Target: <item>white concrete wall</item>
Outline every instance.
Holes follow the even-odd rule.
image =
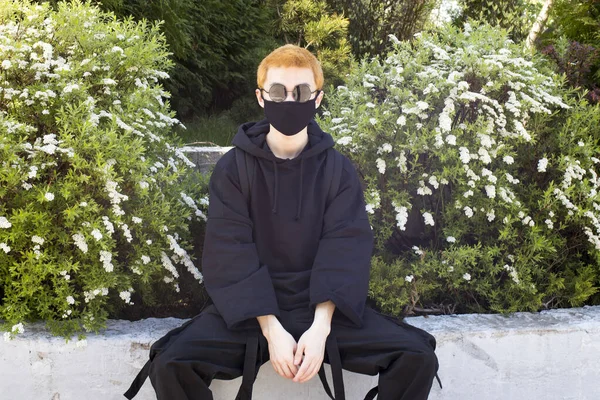
[[[430,400],[600,400],[600,306],[533,313],[518,313],[508,317],[489,315],[440,316],[407,318],[407,322],[431,332],[438,340],[439,375],[444,386],[441,390],[435,380]],[[53,337],[38,323],[25,326],[25,333],[10,342],[0,341],[0,400],[107,400],[126,399],[122,395],[147,359],[149,346],[169,330],[181,324],[184,320],[172,318],[139,321],[110,321],[104,334],[87,336],[87,347],[77,347],[74,340],[66,344],[64,339]],[[268,362],[261,369],[254,387],[254,398],[258,400],[328,399],[317,377],[304,384],[295,384],[278,376]],[[361,399],[376,381],[375,377],[364,376],[344,371],[347,400]],[[237,392],[241,378],[231,381],[214,381],[212,387],[216,400],[232,400]],[[135,400],[150,400],[156,398],[148,379]]]

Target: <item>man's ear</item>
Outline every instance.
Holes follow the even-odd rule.
[[[261,90],[257,88],[255,91],[255,94],[257,98],[257,100],[259,104],[263,109],[264,107],[264,102],[262,98],[261,91]]]
[[[324,95],[324,91],[322,89],[316,99],[316,107],[317,109],[320,105],[322,101]]]

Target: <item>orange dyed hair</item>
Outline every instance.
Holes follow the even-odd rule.
[[[286,68],[290,67],[309,68],[312,70],[317,90],[322,89],[324,81],[323,72],[320,64],[317,58],[307,49],[291,44],[286,44],[274,50],[263,59],[258,67],[257,74],[257,83],[259,88],[262,88],[266,79],[268,68],[273,67],[282,67]]]

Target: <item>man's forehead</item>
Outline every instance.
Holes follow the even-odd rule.
[[[313,73],[310,68],[288,67],[270,67],[267,72],[265,83],[266,86],[275,83],[282,83],[290,89],[299,84],[305,83],[315,87],[315,82]]]

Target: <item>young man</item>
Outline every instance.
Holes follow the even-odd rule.
[[[323,74],[317,59],[307,50],[294,45],[285,45],[275,50],[262,61],[258,69],[256,97],[267,119],[241,125],[232,143],[256,160],[249,201],[242,193],[234,149],[223,155],[214,168],[209,185],[209,207],[202,261],[205,286],[214,303],[197,316],[153,345],[151,359],[132,386],[136,392],[148,373],[159,400],[213,399],[209,386],[213,379],[233,379],[243,375],[242,386],[236,399],[250,399],[253,383],[261,365],[270,360],[277,374],[299,383],[307,382],[318,373],[329,396],[338,400],[344,400],[342,368],[359,373],[379,376],[379,385],[368,393],[366,399],[395,400],[423,400],[427,398],[438,369],[434,337],[424,331],[377,312],[366,306],[373,236],[367,215],[358,173],[344,155],[339,188],[329,203],[327,196],[332,177],[326,175],[327,150],[335,145],[332,137],[320,129],[313,118],[323,98]],[[324,361],[332,366],[335,394],[331,394],[322,367]],[[125,396],[132,398],[132,388]]]

